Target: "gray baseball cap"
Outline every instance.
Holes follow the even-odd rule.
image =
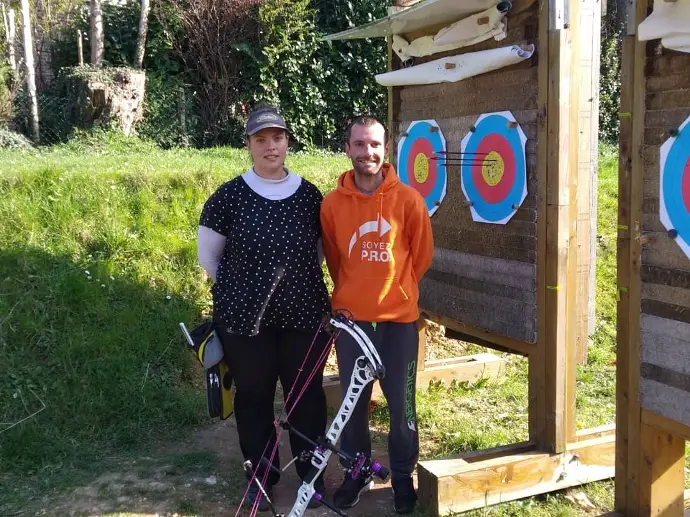
[[[247,135],[252,135],[266,128],[279,128],[290,132],[283,117],[274,110],[269,108],[255,110],[249,117],[246,126],[246,131]]]

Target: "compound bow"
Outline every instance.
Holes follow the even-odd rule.
[[[385,467],[362,453],[353,456],[335,447],[337,442],[355,407],[365,387],[370,383],[385,376],[385,368],[375,347],[363,330],[342,310],[333,312],[323,326],[331,336],[331,343],[342,330],[348,332],[363,352],[356,360],[347,391],[340,408],[324,437],[317,442],[313,441],[292,426],[285,417],[280,419],[274,424],[295,434],[310,444],[314,448],[308,452],[312,467],[298,490],[296,501],[287,515],[278,513],[258,480],[250,462],[245,460],[243,467],[251,477],[250,482],[256,482],[267,501],[274,517],[302,517],[309,503],[313,499],[322,503],[340,516],[348,517],[346,514],[328,502],[315,490],[314,483],[326,468],[332,453],[340,457],[347,466],[347,473],[355,479],[362,477],[366,479],[376,476],[385,481],[389,475],[389,470]],[[265,456],[260,461],[271,470],[281,473]],[[252,509],[251,515],[255,515],[258,505],[258,501]],[[329,345],[322,356],[323,361],[328,355]],[[322,360],[317,362],[316,369],[322,365]],[[314,376],[312,372],[307,382]],[[280,441],[276,439],[276,448]]]

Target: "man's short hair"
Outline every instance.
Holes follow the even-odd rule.
[[[346,143],[349,143],[351,137],[352,129],[355,125],[362,125],[366,127],[371,127],[379,124],[383,127],[384,131],[384,146],[388,141],[388,131],[385,125],[374,117],[367,115],[361,115],[363,116],[358,116],[352,119],[349,123],[346,130]]]

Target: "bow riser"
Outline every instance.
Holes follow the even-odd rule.
[[[327,441],[331,444],[336,444],[345,426],[349,420],[364,389],[369,383],[373,382],[375,378],[363,355],[356,362],[348,389],[340,408],[332,422],[326,435]],[[309,475],[310,483],[304,482],[298,491],[298,495],[295,504],[289,513],[287,517],[302,517],[307,507],[315,492],[313,482],[327,467],[332,451],[327,448],[318,448],[312,452],[312,465],[317,470]]]

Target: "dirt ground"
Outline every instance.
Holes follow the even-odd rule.
[[[242,461],[233,417],[224,422],[216,421],[201,429],[187,440],[160,446],[148,455],[132,460],[122,461],[116,470],[109,466],[102,474],[55,499],[51,497],[43,498],[43,508],[23,515],[64,516],[111,516],[115,515],[138,516],[198,516],[208,517],[249,516],[249,511],[244,509],[237,513],[238,505],[246,487],[241,467]],[[364,494],[356,507],[345,512],[351,516],[393,516],[391,484],[378,481],[373,490]],[[293,467],[288,466],[279,484],[274,487],[274,504],[278,512],[288,513],[295,500],[299,483]],[[325,477],[329,499],[342,480],[342,472],[336,457],[332,455]],[[287,431],[281,435],[281,466],[291,461]],[[178,460],[195,456],[218,461],[210,461],[206,472],[203,465],[186,465]],[[305,517],[337,515],[326,507],[306,511]],[[385,446],[374,446],[373,456],[387,465]],[[261,516],[271,516],[270,512],[265,512]]]
[[[214,517],[249,516],[249,510],[236,511],[246,488],[234,416],[225,421],[214,420],[173,443],[159,443],[142,454],[137,452],[127,456],[106,458],[96,475],[80,478],[77,487],[62,491],[32,496],[30,504],[16,515],[27,516],[66,516],[141,517],[145,516]],[[394,515],[390,482],[385,483],[377,480],[373,490],[362,495],[359,505],[344,512],[351,517],[385,517]],[[294,503],[300,483],[292,465],[286,469],[279,484],[274,487],[274,504],[278,512],[288,513]],[[427,360],[461,354],[463,344],[444,338],[443,328],[432,325],[427,330],[427,339],[435,345],[427,348]],[[342,471],[336,456],[332,455],[325,476],[328,501],[342,480]],[[373,457],[388,466],[385,435],[372,432]],[[281,465],[285,466],[291,460],[287,430],[281,433]],[[306,517],[336,516],[331,510],[323,507],[305,512]],[[337,368],[334,355],[328,361],[326,373],[334,373]],[[282,405],[282,394],[279,387],[276,397],[276,414],[280,412]],[[270,511],[259,515],[270,517]]]

